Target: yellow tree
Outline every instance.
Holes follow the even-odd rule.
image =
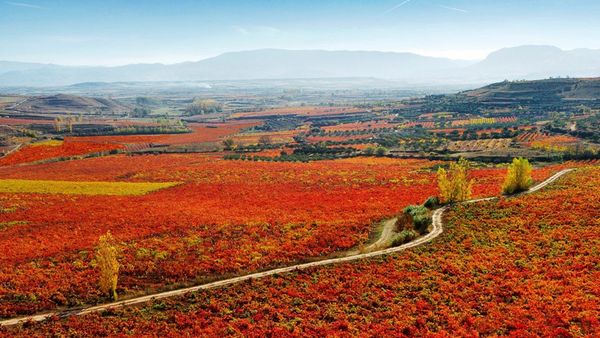
[[[66,121],[67,125],[67,129],[69,133],[72,133],[73,131],[73,119],[69,116]]]
[[[56,132],[61,132],[62,130],[62,125],[61,127],[62,120],[63,119],[59,116],[54,119],[54,127]]]
[[[514,158],[511,164],[509,165],[506,178],[502,186],[503,193],[508,194],[512,194],[517,192],[524,191],[529,189],[533,182],[531,175],[532,167],[528,160],[524,158]]]
[[[118,255],[118,248],[115,241],[109,230],[105,235],[100,236],[96,252],[96,261],[100,271],[100,275],[99,286],[101,291],[113,297],[116,302],[117,296],[116,290],[119,270]]]
[[[450,164],[448,171],[440,167],[437,172],[439,191],[440,189],[440,203],[449,203],[467,200],[471,197],[471,193],[473,181],[468,179],[468,173],[469,165],[468,161],[463,158],[461,158],[458,162]]]

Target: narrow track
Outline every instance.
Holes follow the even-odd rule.
[[[211,289],[229,285],[253,279],[257,279],[289,272],[297,271],[315,267],[335,264],[384,255],[402,251],[419,246],[428,242],[439,236],[443,231],[443,213],[448,209],[448,205],[435,210],[432,216],[432,231],[425,235],[411,242],[395,247],[367,253],[338,258],[327,259],[319,261],[295,265],[241,276],[195,286],[138,297],[126,300],[75,310],[57,311],[0,321],[0,326],[10,326],[29,321],[36,322],[42,321],[54,317],[67,317],[75,315],[81,315],[129,306],[166,298],[183,295],[194,291]],[[524,193],[523,194],[533,193],[545,187],[573,169],[566,169],[557,173]],[[473,203],[490,200],[498,199],[498,197],[491,197],[466,201],[463,203]]]

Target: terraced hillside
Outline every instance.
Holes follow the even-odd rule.
[[[493,84],[477,89],[464,92],[459,95],[468,98],[472,98],[483,104],[503,105],[551,103],[558,103],[565,100],[576,101],[596,101],[600,100],[600,78],[586,78],[578,79],[562,78],[560,79],[550,79],[534,81],[517,81],[511,82],[507,81]]]

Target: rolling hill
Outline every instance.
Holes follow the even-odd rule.
[[[480,101],[499,101],[503,100],[518,101],[526,101],[537,98],[551,100],[600,100],[600,78],[561,78],[532,81],[508,81],[496,83],[477,89],[464,92],[461,94],[475,98]]]
[[[132,108],[113,99],[103,98],[94,98],[71,95],[59,94],[47,96],[37,96],[31,97],[20,103],[9,110],[19,111],[25,113],[84,113],[82,114],[99,112],[106,113],[121,113],[130,111]]]

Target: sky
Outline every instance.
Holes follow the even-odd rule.
[[[410,52],[431,56],[473,60],[482,59],[489,53],[500,48],[522,45],[552,45],[565,49],[585,48],[600,49],[600,1],[596,0],[301,0],[251,0],[239,1],[217,0],[126,0],[53,0],[0,0],[0,60],[52,63],[71,65],[117,65],[135,63],[171,63],[202,60],[225,52],[266,48],[343,50],[368,50]]]

